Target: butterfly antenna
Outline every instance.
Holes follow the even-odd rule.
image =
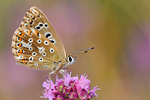
[[[89,49],[90,50],[95,49],[95,47],[90,47],[92,48],[81,49],[76,51],[71,54],[72,55],[76,53],[82,52],[83,53],[87,53]]]

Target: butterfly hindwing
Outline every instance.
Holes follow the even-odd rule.
[[[38,31],[33,28],[19,27],[15,32],[13,36],[12,47],[12,51],[16,60],[17,60],[18,64],[22,64],[32,68],[39,69],[50,69],[54,66],[54,62],[59,60],[60,58],[60,54],[57,48],[42,34]]]

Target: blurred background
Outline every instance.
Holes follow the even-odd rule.
[[[88,52],[87,54],[77,54],[77,60],[75,64],[68,67],[68,70],[72,71],[73,75],[80,75],[86,73],[89,75],[88,78],[91,79],[91,89],[96,85],[102,90],[97,91],[98,96],[98,100],[150,100],[150,0],[0,0],[0,80],[0,100],[41,100],[38,95],[42,95],[42,84],[48,76],[49,71],[43,71],[31,69],[24,66],[16,65],[16,61],[13,57],[11,49],[11,43],[14,32],[19,26],[26,12],[32,6],[36,6],[42,10],[48,18],[61,38],[66,49],[67,53],[71,53],[76,50],[90,47],[94,46],[96,49]],[[56,76],[52,76],[54,81]]]

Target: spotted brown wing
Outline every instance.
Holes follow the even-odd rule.
[[[49,22],[45,16],[40,10],[35,7],[31,7],[24,17],[23,22],[22,20],[21,25],[15,32],[12,39],[12,53],[13,53],[15,58],[19,64],[25,65],[32,68],[39,69],[49,69],[53,67],[55,62],[57,62],[60,60],[65,58],[66,57],[66,53],[64,49],[64,47],[62,43],[52,26]]]
[[[60,56],[60,60],[63,59],[67,58],[66,57],[66,52],[64,48],[63,44],[58,35],[49,21],[41,10],[36,7],[31,7],[27,13],[26,11],[26,14],[23,19],[23,23],[22,21],[21,26],[30,27],[31,27],[38,31],[46,37],[51,43],[55,45],[60,53],[61,57]]]

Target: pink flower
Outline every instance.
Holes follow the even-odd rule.
[[[66,72],[63,77],[64,78],[59,79],[57,75],[56,76],[56,82],[54,85],[53,81],[48,79],[45,82],[44,81],[42,86],[46,89],[43,90],[43,98],[48,98],[50,100],[77,100],[75,99],[82,100],[89,100],[93,98],[93,97],[97,97],[96,91],[100,89],[96,87],[98,86],[93,87],[95,88],[94,89],[90,89],[90,85],[91,81],[88,79],[87,78],[87,74],[86,76],[82,75],[81,75],[80,79],[78,76],[72,77],[71,78],[71,73]]]

